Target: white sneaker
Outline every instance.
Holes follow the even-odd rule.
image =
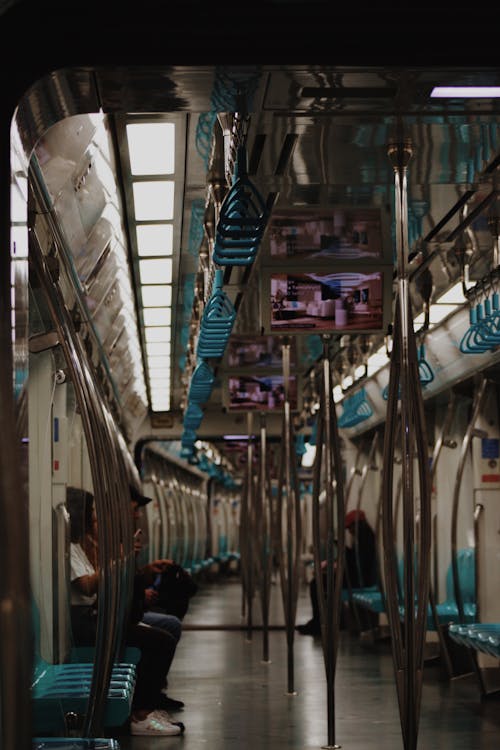
[[[181,727],[168,721],[165,717],[161,717],[158,712],[153,711],[143,720],[131,720],[130,725],[130,730],[132,735],[148,736],[166,736],[179,735],[182,731]]]
[[[160,722],[165,723],[171,724],[180,728],[181,733],[185,732],[185,727],[184,723],[179,721],[175,721],[165,710],[160,709],[156,709],[153,713]]]

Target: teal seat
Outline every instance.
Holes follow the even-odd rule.
[[[33,601],[32,611],[35,639],[33,680],[31,688],[33,719],[33,728],[36,733],[63,734],[66,730],[66,718],[67,713],[86,714],[91,686],[95,651],[94,647],[76,648],[71,651],[67,662],[59,664],[50,664],[41,657],[39,645],[40,624],[38,608]],[[104,726],[121,726],[129,718],[135,685],[137,665],[141,656],[140,649],[129,647],[124,650],[123,661],[113,664],[104,715]]]
[[[118,740],[113,738],[97,738],[53,737],[34,737],[32,740],[32,750],[120,750],[120,746]]]
[[[457,551],[457,558],[458,576],[463,607],[464,624],[473,623],[476,617],[477,608],[475,600],[475,548],[463,548]],[[445,625],[458,622],[459,616],[458,608],[455,596],[452,565],[450,563],[446,578],[446,599],[435,607],[439,625]],[[435,623],[430,605],[427,607],[427,629],[435,631]],[[405,612],[404,606],[399,606],[400,617],[403,621]]]
[[[36,732],[60,732],[65,730],[65,716],[69,713],[86,714],[92,680],[92,662],[70,662],[62,664],[50,664],[38,657],[36,661],[32,686],[33,724]],[[108,691],[103,721],[105,726],[121,726],[129,718],[136,679],[136,664],[131,661],[113,665]]]
[[[462,645],[498,658],[500,658],[500,623],[476,623],[464,624],[454,623],[450,625],[448,632],[452,640]]]
[[[353,599],[355,603],[377,614],[386,612],[384,598],[382,592],[379,587],[377,585],[362,589],[353,589]],[[397,571],[400,589],[401,590],[403,575],[403,561],[402,559],[398,561],[398,566]]]
[[[379,614],[385,611],[384,600],[382,594],[378,586],[362,589],[353,589],[353,601],[360,606],[373,612]]]

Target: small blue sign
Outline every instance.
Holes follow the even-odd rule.
[[[482,450],[481,454],[483,459],[498,459],[500,455],[500,440],[491,438],[483,438],[481,441],[482,446]]]

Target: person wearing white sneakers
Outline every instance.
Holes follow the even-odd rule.
[[[130,731],[131,735],[140,736],[173,736],[182,734],[185,728],[183,723],[172,721],[171,717],[164,711],[160,710],[149,711],[147,710],[136,710],[131,714],[130,727]]]

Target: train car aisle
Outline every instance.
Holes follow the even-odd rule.
[[[241,588],[237,580],[229,578],[226,582],[202,584],[191,605],[169,678],[169,694],[186,702],[186,708],[173,716],[186,724],[186,733],[181,737],[154,738],[121,736],[118,741],[125,750],[155,750],[161,747],[220,750],[311,750],[325,745],[327,740],[326,691],[322,651],[319,639],[297,634],[294,647],[296,696],[287,696],[287,657],[285,631],[279,628],[283,623],[279,585],[273,586],[271,603],[270,664],[262,663],[262,632],[256,629],[250,642],[241,615]],[[336,737],[338,744],[349,750],[366,750],[378,748],[401,750],[403,746],[389,643],[366,645],[347,632],[342,630],[337,666],[336,689]],[[498,699],[480,704],[476,683],[467,679],[451,683],[440,681],[434,668],[426,669],[418,748],[465,750],[497,750],[500,743],[500,719],[498,715]],[[297,622],[302,622],[310,616],[307,589],[303,585],[300,595]],[[254,623],[260,623],[260,603],[256,597],[254,604]]]

